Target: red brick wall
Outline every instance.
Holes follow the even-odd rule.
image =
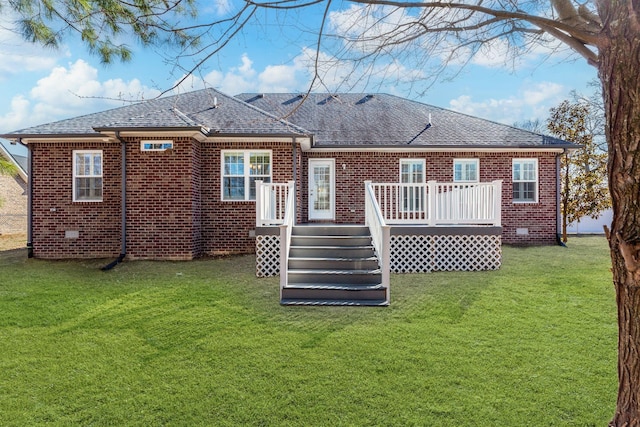
[[[419,158],[425,159],[426,179],[447,182],[453,182],[453,160],[460,158],[478,158],[480,163],[480,181],[487,182],[499,179],[503,180],[502,195],[502,210],[503,242],[513,244],[554,244],[556,239],[556,217],[557,207],[556,196],[555,153],[520,152],[492,153],[417,153],[365,153],[325,152],[321,153],[305,153],[302,164],[302,181],[304,185],[301,204],[303,221],[308,221],[308,198],[306,192],[308,177],[308,158],[334,158],[336,166],[336,223],[364,223],[364,181],[395,183],[399,181],[399,159]],[[512,158],[538,158],[539,178],[539,203],[512,203]],[[527,229],[529,235],[516,235],[517,228]]]
[[[199,231],[199,224],[194,224],[194,217],[198,218],[198,210],[193,207],[199,205],[199,174],[193,170],[198,166],[199,144],[188,138],[172,138],[174,145],[172,150],[156,152],[140,150],[140,138],[127,139],[127,257],[135,259],[190,259],[200,254]]]
[[[272,182],[283,183],[293,179],[292,147],[290,143],[202,143],[186,138],[174,138],[174,149],[163,152],[140,152],[139,138],[127,139],[127,255],[132,258],[167,259],[189,259],[204,254],[248,253],[254,251],[255,201],[221,201],[221,149],[268,149],[272,151]],[[336,223],[364,223],[364,181],[385,182],[399,182],[399,159],[412,158],[426,159],[426,180],[453,181],[453,158],[480,158],[480,181],[503,180],[503,242],[518,244],[550,244],[556,242],[556,208],[555,153],[344,153],[340,152],[302,153],[298,148],[298,221],[308,221],[308,158],[334,158],[336,166]],[[121,219],[121,145],[116,143],[36,143],[31,145],[33,156],[33,234],[34,256],[45,258],[81,258],[114,257],[120,253]],[[72,151],[81,149],[103,149],[103,202],[72,202]],[[513,204],[512,199],[511,166],[513,157],[539,159],[539,203]],[[78,238],[65,238],[65,231],[78,231]],[[517,228],[528,229],[528,235],[516,235]]]
[[[32,204],[33,226],[32,244],[34,256],[42,258],[89,258],[116,257],[120,252],[120,213],[120,165],[121,159],[120,144],[78,143],[35,143],[30,146],[33,160],[31,177],[33,184]],[[73,150],[103,150],[103,202],[73,202],[72,185],[72,172]],[[78,231],[78,238],[65,238],[65,231]]]

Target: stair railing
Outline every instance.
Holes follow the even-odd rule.
[[[295,181],[290,181],[286,184],[288,188],[286,200],[282,222],[279,226],[280,230],[280,299],[282,299],[282,289],[287,286],[288,280],[288,262],[292,231],[295,221],[296,214],[295,209]]]
[[[382,284],[386,289],[386,302],[390,301],[390,227],[386,223],[375,194],[373,185],[371,181],[365,181],[365,223],[369,228],[372,238],[373,244],[378,260],[378,264],[381,270],[382,276]]]

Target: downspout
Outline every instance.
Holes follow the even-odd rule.
[[[32,151],[31,148],[28,144],[24,144],[20,137],[16,141],[27,149],[27,254],[28,258],[34,258],[32,238],[32,228],[33,218],[32,207],[33,185]]]
[[[557,208],[556,221],[556,242],[559,246],[566,247],[566,244],[562,240],[562,222],[561,199],[561,156],[565,155],[568,149],[564,148],[562,153],[556,156],[556,204]]]
[[[126,171],[126,143],[120,136],[120,132],[116,130],[115,136],[121,144],[121,156],[122,160],[121,165],[121,239],[121,249],[120,254],[117,259],[101,268],[102,271],[108,271],[123,261],[126,256],[126,239],[127,235],[126,230],[126,210],[127,206],[126,187],[127,178]]]

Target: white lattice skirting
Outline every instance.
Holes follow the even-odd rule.
[[[391,272],[400,273],[443,271],[472,271],[495,270],[500,268],[502,259],[500,235],[393,235],[391,239]]]
[[[391,272],[398,273],[410,273],[440,271],[473,271],[496,270],[500,268],[502,259],[500,235],[480,235],[391,235]],[[269,277],[279,275],[280,265],[279,235],[257,235],[256,240],[256,277]]]
[[[256,277],[269,277],[279,275],[280,267],[280,250],[279,235],[258,235],[256,238]]]

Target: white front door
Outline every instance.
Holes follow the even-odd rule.
[[[334,192],[335,186],[335,163],[334,159],[309,159],[309,166],[308,186],[309,190],[309,220],[331,220],[335,219],[335,196]]]

